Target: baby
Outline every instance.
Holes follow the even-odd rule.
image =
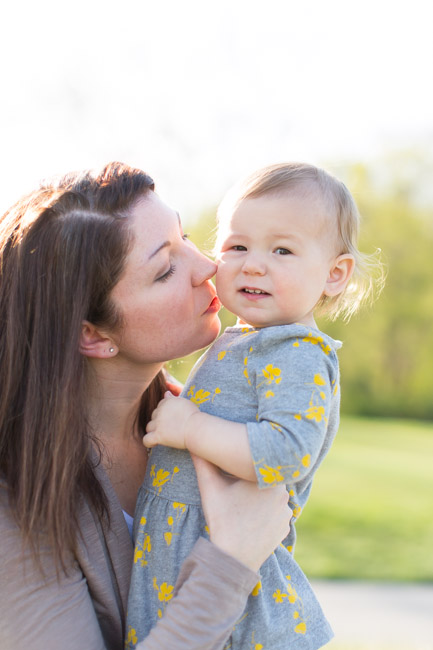
[[[372,280],[366,272],[367,266],[356,245],[359,222],[358,210],[346,186],[323,170],[304,164],[279,164],[259,170],[229,193],[218,210],[218,222],[216,287],[221,303],[238,317],[237,325],[226,330],[194,366],[180,399],[168,394],[154,412],[143,443],[152,450],[147,475],[139,494],[134,524],[135,554],[128,611],[128,625],[140,639],[146,636],[172,597],[179,569],[199,535],[207,535],[191,453],[208,460],[233,476],[257,482],[263,489],[283,482],[288,489],[293,516],[290,534],[260,569],[260,579],[224,648],[278,650],[320,648],[332,638],[332,632],[309,583],[293,557],[296,533],[295,524],[309,496],[314,474],[331,446],[339,424],[339,371],[336,350],[342,345],[317,329],[314,313],[350,317],[372,289]]]

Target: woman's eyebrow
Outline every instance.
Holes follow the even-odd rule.
[[[156,254],[166,247],[170,246],[171,244],[172,243],[168,240],[167,240],[160,245],[149,255],[148,260],[148,261],[153,258]]]

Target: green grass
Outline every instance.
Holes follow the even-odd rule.
[[[433,423],[393,420],[343,418],[337,438],[328,456],[316,475],[310,499],[297,525],[298,536],[295,557],[309,578],[357,579],[403,581],[433,581]]]

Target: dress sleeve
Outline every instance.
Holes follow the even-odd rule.
[[[137,646],[137,650],[159,650],[163,648],[176,648],[176,650],[221,650],[230,634],[234,625],[244,610],[248,596],[259,580],[259,576],[203,538],[199,538],[191,553],[183,564],[175,589],[175,595],[165,612],[164,616],[152,630],[148,637]]]
[[[333,394],[338,390],[338,364],[335,352],[322,337],[308,332],[302,336],[293,336],[284,341],[273,341],[253,349],[247,361],[249,381],[257,392],[258,410],[256,421],[247,423],[248,436],[258,483],[262,488],[284,483],[290,486],[306,479],[312,472],[320,456],[327,430]]]

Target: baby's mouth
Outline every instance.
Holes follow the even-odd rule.
[[[267,292],[259,289],[242,288],[241,291],[242,292],[250,294],[263,295],[269,295]]]

